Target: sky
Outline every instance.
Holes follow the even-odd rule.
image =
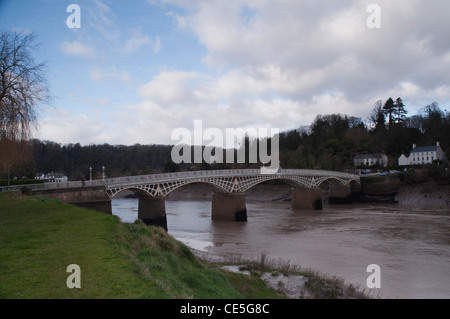
[[[42,48],[35,56],[36,62],[47,61],[46,75],[53,100],[51,105],[40,105],[36,138],[62,143],[129,145],[138,144],[176,144],[171,134],[178,128],[186,128],[193,133],[194,120],[201,120],[203,130],[210,128],[276,128],[283,131],[310,125],[317,115],[340,113],[367,119],[377,101],[401,97],[410,115],[416,114],[422,107],[437,101],[442,110],[450,109],[450,0],[347,0],[136,0],[130,1],[108,0],[0,0],[0,30],[34,32]],[[67,21],[74,11],[66,9],[71,3],[80,7],[80,28],[69,28]],[[368,10],[370,4],[376,4],[380,12]],[[368,22],[377,22],[377,27],[369,27]]]

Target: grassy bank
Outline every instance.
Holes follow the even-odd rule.
[[[199,260],[193,256],[189,249],[159,228],[146,226],[140,223],[132,224],[123,224],[118,221],[117,217],[64,204],[57,201],[14,195],[4,192],[0,197],[0,298],[280,298],[279,294],[274,290],[267,288],[263,281],[259,279],[223,271]],[[81,289],[67,289],[66,281],[69,275],[66,271],[69,264],[78,264],[81,270]]]
[[[250,298],[267,299],[286,298],[276,287],[270,289],[261,278],[261,273],[268,272],[289,275],[301,275],[307,278],[303,291],[294,292],[295,296],[311,298],[366,298],[364,294],[336,278],[327,278],[315,272],[308,272],[288,266],[276,267],[265,258],[265,262],[249,263],[245,266],[252,270],[251,276],[221,270],[222,264],[204,261],[194,256],[190,249],[158,227],[149,227],[138,221],[133,224],[120,223],[118,217],[61,203],[56,200],[17,195],[10,193],[0,193],[0,298],[68,298],[231,298],[235,299]],[[65,271],[70,264],[79,264],[81,271],[81,288],[68,289],[66,282],[71,273]]]

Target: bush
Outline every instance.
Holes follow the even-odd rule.
[[[19,185],[36,184],[40,184],[45,182],[43,180],[29,179],[22,179],[20,180],[10,180],[9,183],[11,186],[15,185]],[[8,180],[0,180],[0,186],[7,186],[8,184]]]

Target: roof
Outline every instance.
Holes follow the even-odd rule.
[[[438,146],[425,146],[423,147],[417,147],[412,150],[411,153],[423,152],[438,151],[436,150],[440,147]]]
[[[360,154],[355,156],[354,159],[358,159],[373,158],[382,158],[384,154],[379,153],[377,154]]]

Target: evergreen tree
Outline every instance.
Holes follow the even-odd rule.
[[[405,122],[407,112],[405,108],[403,107],[405,106],[401,98],[397,98],[394,105],[394,109],[395,123],[400,124],[406,123]]]
[[[390,97],[385,103],[383,107],[383,109],[386,115],[388,115],[388,124],[389,130],[391,129],[394,118],[395,110],[395,104],[392,98]]]

